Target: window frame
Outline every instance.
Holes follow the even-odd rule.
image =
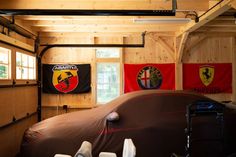
[[[7,49],[8,51],[8,63],[0,63],[2,65],[7,65],[8,67],[8,78],[4,79],[5,78],[0,78],[0,81],[3,82],[8,82],[12,80],[12,53],[13,53],[12,49],[8,46],[7,46],[0,44],[0,48]]]
[[[119,94],[120,96],[123,92],[123,80],[122,82],[123,78],[123,50],[122,48],[114,48],[116,49],[118,49],[119,53],[119,58],[114,58],[110,57],[106,58],[97,58],[96,52],[97,54],[97,49],[95,49],[95,96],[94,94],[95,100],[95,104],[99,106],[102,105],[104,105],[108,102],[102,103],[103,102],[98,102],[98,97],[97,99],[98,94],[97,91],[98,93],[97,87],[98,89],[97,85],[98,86],[97,80],[98,78],[97,74],[98,66],[97,68],[98,63],[118,63],[119,65],[119,75],[120,73],[119,79],[120,83],[119,84]],[[97,48],[100,49],[110,49],[108,48]],[[115,49],[113,48],[111,48],[113,49]]]
[[[37,79],[37,66],[36,64],[37,60],[35,55],[28,53],[25,52],[21,50],[16,50],[15,55],[15,80],[18,81],[36,81]],[[22,68],[26,68],[28,71],[27,78],[23,78],[22,73],[21,74],[21,78],[17,78],[17,69],[19,66],[22,70]],[[25,55],[27,56],[27,66],[23,65],[22,62],[22,56]],[[32,70],[33,68],[34,72],[34,78],[32,79],[31,80],[29,76],[29,72],[30,68]],[[17,53],[21,54],[21,64],[19,65],[17,65]],[[30,67],[29,62],[29,57],[33,57],[34,59],[33,67]]]

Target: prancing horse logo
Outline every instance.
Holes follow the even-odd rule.
[[[202,65],[199,69],[199,76],[202,82],[205,86],[207,86],[211,84],[214,78],[214,68],[213,66],[205,65],[203,67]]]
[[[79,82],[79,79],[77,73],[78,69],[76,65],[55,65],[52,70],[53,70],[53,74],[52,81],[54,86],[59,92],[66,93],[73,91],[77,86]]]

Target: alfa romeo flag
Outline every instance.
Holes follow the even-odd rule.
[[[183,89],[189,90],[193,90],[200,93],[212,93],[210,94],[217,93],[232,93],[232,64],[230,63],[220,63],[210,64],[206,63],[208,64],[183,64]]]
[[[48,93],[53,93],[57,94],[64,93],[80,93],[89,92],[91,87],[90,86],[90,64],[81,64],[77,65],[67,64],[58,64],[54,65],[50,64],[43,64],[43,92]]]
[[[125,64],[124,67],[124,80],[125,78],[124,87],[124,91],[125,93],[138,90],[153,89],[169,89],[174,90],[175,88],[175,64]]]

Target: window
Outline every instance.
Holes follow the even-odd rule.
[[[121,86],[120,81],[120,50],[118,49],[97,49],[96,51],[97,65],[97,104],[103,104],[108,102],[112,100],[120,95],[120,90]]]
[[[16,79],[27,79],[32,80],[36,79],[36,60],[34,56],[32,56],[18,52],[16,52]]]
[[[101,103],[105,103],[110,101],[119,96],[120,94],[120,70],[119,63],[97,63],[97,102]]]
[[[11,77],[11,50],[1,47],[0,48],[0,79],[10,79]]]
[[[120,54],[119,49],[97,49],[96,52],[96,58],[120,58]]]

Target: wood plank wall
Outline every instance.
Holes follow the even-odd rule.
[[[37,111],[37,86],[28,86],[26,87],[20,87],[0,88],[0,126],[3,126],[12,122],[14,117],[16,120],[20,119]],[[21,139],[22,139],[23,133],[28,127],[37,122],[37,115],[33,115],[9,126],[2,129],[0,129],[0,157],[13,157],[19,152]],[[24,52],[12,46],[5,45],[0,43],[0,46],[7,48],[12,50],[12,75],[15,76],[15,52],[17,51]],[[33,46],[34,42],[23,37],[15,33],[10,32],[10,37],[15,40],[15,39],[21,43],[27,44]],[[0,81],[0,84],[12,84],[13,79],[5,81]],[[17,84],[25,84],[27,81],[16,81]],[[30,83],[36,83],[36,81],[30,81]]]
[[[186,46],[185,52],[183,58],[183,63],[232,63],[232,53],[233,49],[232,37],[228,36],[222,36],[220,37],[216,35],[214,36],[208,36],[204,34],[200,33],[193,33],[193,34],[189,36]],[[225,101],[232,100],[232,94],[208,94],[205,96],[207,96],[216,100],[221,101]]]
[[[63,105],[67,105],[74,110],[84,108],[95,107],[95,80],[93,79],[95,75],[94,71],[95,67],[95,49],[91,48],[54,48],[49,51],[46,54],[43,58],[43,63],[53,64],[56,63],[87,63],[91,64],[92,70],[92,92],[87,94],[71,95],[61,95],[43,94],[43,118],[47,118],[58,114],[65,113],[62,108]],[[186,42],[186,46],[183,53],[183,63],[215,63],[232,62],[232,37],[224,37],[208,36],[198,33],[190,34]],[[124,63],[133,63],[137,64],[142,63],[175,63],[175,53],[178,46],[179,42],[174,35],[166,35],[155,33],[147,33],[145,43],[145,48],[124,48],[123,51]],[[41,43],[89,43],[89,44],[96,43],[103,44],[122,43],[128,44],[141,43],[141,38],[139,33],[130,33],[126,35],[120,35],[97,37],[92,35],[76,34],[70,36],[66,33],[62,33],[57,37],[47,36],[41,36]],[[232,94],[213,94],[208,96],[219,101],[232,100]],[[179,82],[182,83],[182,70],[179,74]],[[53,107],[58,111],[53,111],[51,107],[49,112],[48,106]],[[177,86],[182,86],[182,84],[177,84]],[[51,112],[55,113],[51,114]]]

